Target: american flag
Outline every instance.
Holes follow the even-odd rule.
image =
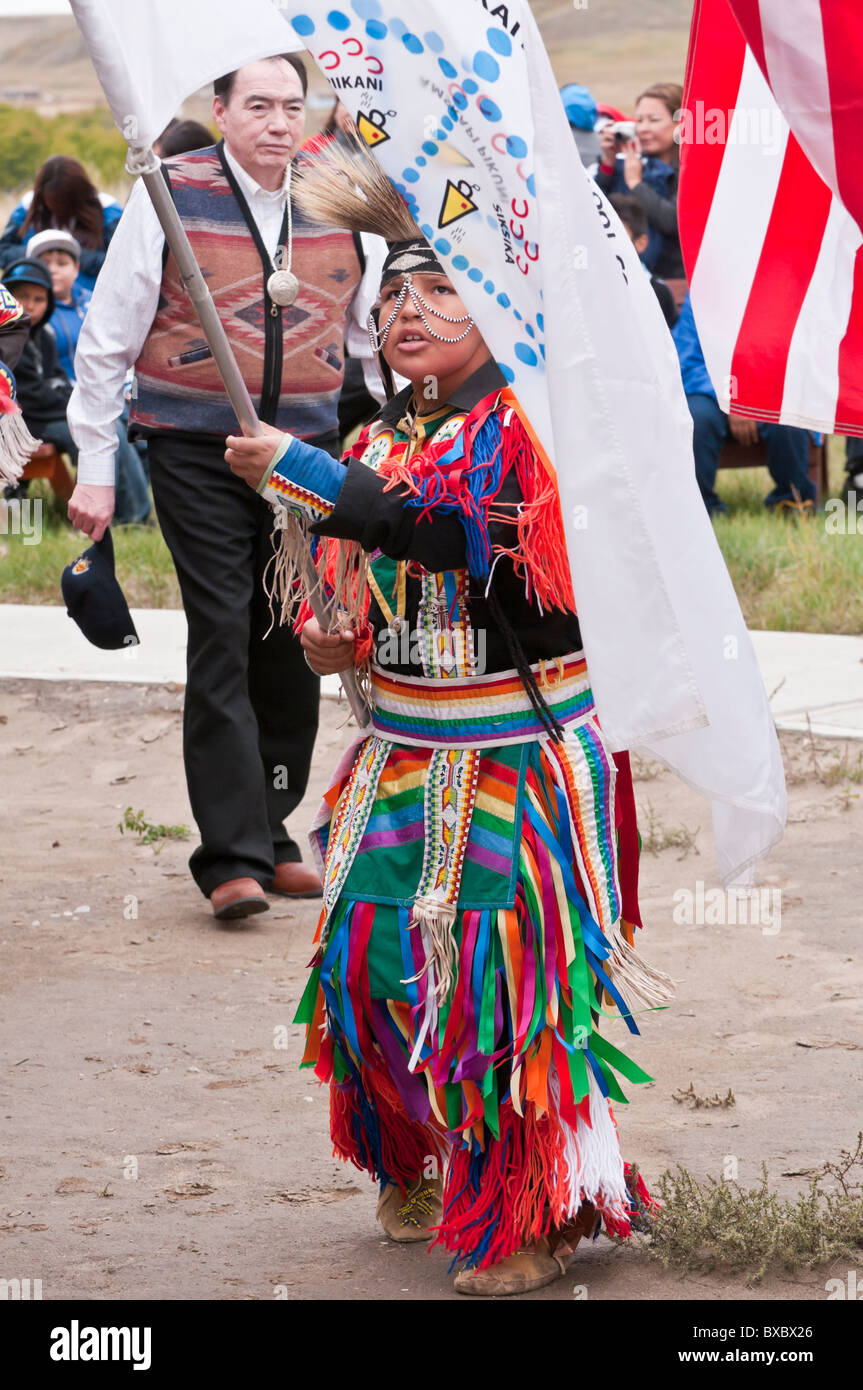
[[[735,414],[833,433],[863,435],[863,93],[863,7],[858,0],[695,0],[681,136],[680,233],[694,313],[708,368],[720,401]]]

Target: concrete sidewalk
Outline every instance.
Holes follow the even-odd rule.
[[[185,682],[186,621],[182,610],[133,610],[132,614],[142,645],[121,651],[103,652],[88,644],[62,607],[0,605],[0,677],[64,681],[109,681],[152,684]],[[863,637],[755,631],[752,638],[778,729],[806,731],[810,721],[813,732],[820,735],[863,739]],[[340,687],[335,676],[322,682],[324,695],[336,698]]]
[[[88,643],[62,606],[0,605],[0,678],[22,678],[70,682],[89,681],[152,684],[185,684],[187,628],[183,610],[130,610],[141,644],[117,651],[102,651]],[[336,699],[341,688],[336,677],[323,680],[323,693]]]
[[[836,635],[755,631],[751,635],[777,727],[783,730],[805,731],[811,726],[814,734],[838,737],[863,738],[863,637]]]

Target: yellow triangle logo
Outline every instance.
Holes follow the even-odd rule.
[[[477,205],[464,190],[470,186],[463,182],[457,185],[448,179],[438,225],[441,229],[446,227],[477,210]]]
[[[368,118],[364,113],[360,112],[357,117],[357,127],[362,138],[369,147],[373,147],[391,138],[382,127],[377,125]]]

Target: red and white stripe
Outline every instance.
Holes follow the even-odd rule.
[[[696,0],[684,101],[695,135],[711,130],[710,113],[729,113],[727,141],[683,143],[679,207],[681,240],[690,283],[692,305],[707,365],[718,396],[736,414],[824,431],[863,435],[863,154],[860,139],[863,118],[863,7],[839,0]],[[765,140],[750,136],[756,122]],[[693,120],[700,109],[707,120]]]

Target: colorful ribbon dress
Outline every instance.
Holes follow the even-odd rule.
[[[373,721],[342,761],[312,833],[324,876],[324,899],[312,972],[295,1020],[308,1027],[304,1064],[330,1085],[334,1151],[382,1182],[408,1187],[444,1164],[443,1219],[434,1239],[471,1267],[493,1264],[593,1203],[608,1232],[625,1236],[651,1201],[642,1180],[622,1159],[612,1103],[626,1101],[618,1077],[635,1084],[651,1079],[619,1046],[625,1030],[637,1035],[636,1013],[663,1004],[670,983],[635,952],[639,844],[628,754],[609,754],[598,722],[572,599],[556,493],[541,453],[496,367],[489,363],[438,410],[405,419],[409,393],[391,400],[341,465],[296,442],[277,463],[264,493],[312,522],[322,541],[318,567],[355,624],[362,623]]]

